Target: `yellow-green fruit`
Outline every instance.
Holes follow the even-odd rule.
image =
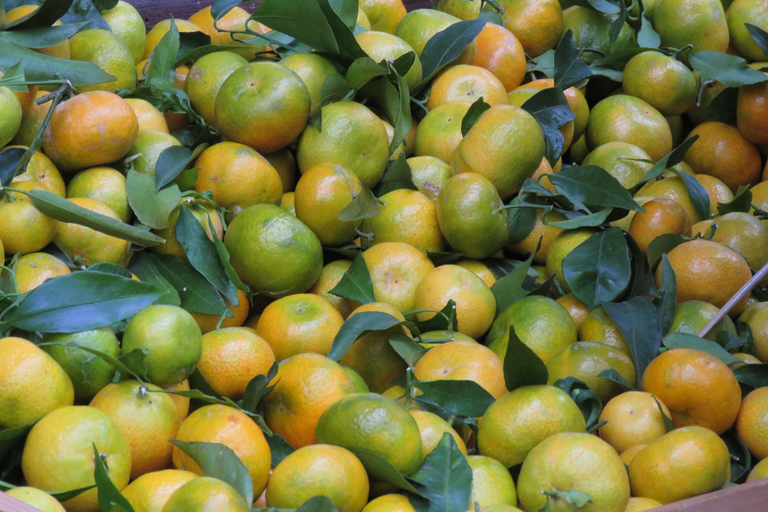
[[[693,2],[686,0],[660,0],[654,10],[654,27],[661,40],[661,45],[667,47],[682,48],[689,44],[693,46],[692,52],[705,51],[725,52],[728,48],[729,40],[729,32],[726,17],[721,0],[700,0]]]
[[[121,39],[128,47],[135,64],[138,64],[143,58],[145,48],[146,36],[146,28],[142,16],[132,5],[127,2],[120,0],[114,8],[102,11],[101,15],[110,27],[111,31]]]
[[[188,95],[193,108],[202,116],[206,123],[215,126],[217,125],[214,106],[220,89],[225,80],[236,70],[249,63],[243,56],[227,51],[220,51],[207,54],[196,61],[191,67],[186,79],[184,88]]]
[[[108,30],[98,29],[90,29],[78,33],[70,38],[70,50],[71,60],[88,62],[94,64],[109,74],[116,77],[114,81],[100,84],[78,87],[78,92],[84,92],[98,90],[113,92],[119,89],[134,90],[136,86],[137,74],[131,51],[124,41],[112,32]]]
[[[22,119],[22,109],[20,101],[13,91],[6,87],[0,87],[0,110],[3,114],[0,118],[0,148],[8,144],[14,137],[20,128]]]

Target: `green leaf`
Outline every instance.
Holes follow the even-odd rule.
[[[72,0],[44,0],[40,8],[28,15],[7,24],[3,30],[18,30],[45,27],[50,26],[66,14],[72,4]]]
[[[396,159],[390,161],[376,189],[376,197],[380,197],[385,194],[393,190],[404,189],[417,190],[417,186],[413,184],[411,169],[403,153]]]
[[[412,338],[404,334],[394,334],[388,340],[390,345],[406,363],[410,367],[414,367],[419,360],[428,350],[428,349],[419,344]]]
[[[689,53],[689,61],[692,67],[699,73],[702,82],[710,80],[716,80],[729,87],[736,87],[768,81],[768,77],[763,73],[749,67],[745,58],[716,51],[700,51]]]
[[[666,433],[670,432],[674,430],[674,426],[673,422],[670,417],[666,414],[659,401],[656,397],[652,395],[656,404],[660,414],[662,417],[665,427]]]
[[[95,485],[88,486],[79,488],[68,491],[56,492],[50,492],[48,493],[58,501],[62,503],[69,500],[74,498],[85,492],[91,490],[97,486]]]
[[[755,42],[756,42],[766,56],[768,56],[768,33],[759,27],[755,25],[749,23],[745,23],[745,26]]]
[[[161,229],[169,227],[169,215],[181,200],[181,192],[175,184],[156,193],[154,179],[150,176],[131,169],[127,174],[126,187],[127,198],[131,208],[140,222],[153,229]]]
[[[768,386],[768,364],[744,364],[732,370],[734,373],[737,379],[740,383],[755,389],[762,387]]]
[[[614,210],[612,206],[591,214],[581,214],[577,212],[572,213],[570,218],[564,221],[550,222],[545,224],[567,229],[575,229],[585,227],[597,227],[603,225]]]
[[[731,87],[723,90],[712,99],[701,114],[702,117],[709,118],[722,123],[736,125],[737,121],[737,110],[738,94],[739,88]]]
[[[23,147],[11,147],[5,149],[0,152],[0,184],[4,187],[9,185],[17,174],[16,171],[19,164],[26,153],[27,149]],[[19,173],[23,173],[26,167],[26,163],[19,171]]]
[[[249,300],[252,299],[252,294],[250,288],[241,280],[231,263],[231,256],[223,241],[214,235],[213,240],[214,246],[225,272],[232,283],[236,288],[244,292],[249,298]],[[208,216],[208,223],[210,232],[214,233],[215,231],[212,220]]]
[[[707,190],[696,180],[694,176],[684,173],[674,172],[683,180],[691,200],[697,213],[701,219],[706,219],[710,218],[710,199]]]
[[[617,40],[623,28],[627,18],[627,8],[624,0],[619,0],[618,2],[619,10],[618,15],[612,20],[609,32],[610,49],[612,51]]]
[[[274,362],[266,375],[258,375],[251,379],[247,385],[243,398],[239,402],[240,407],[244,409],[255,413],[263,399],[274,389],[274,385],[270,386],[269,383],[275,379],[278,369],[278,363]]]
[[[534,257],[538,249],[529,256],[526,261],[519,265],[511,272],[494,283],[491,288],[496,301],[496,310],[501,312],[505,310],[514,303],[528,295],[528,291],[523,289],[523,284],[530,268]]]
[[[334,33],[319,3],[314,0],[267,0],[253,13],[252,18],[272,29],[288,35],[318,51],[335,52],[339,50]]]
[[[82,346],[75,342],[45,341],[37,345],[42,346],[62,346],[71,347],[95,355],[113,367],[115,370],[123,375],[128,375],[139,381],[144,381],[147,379],[134,371],[128,364],[135,366],[137,365],[135,356],[131,356],[127,358],[116,358],[108,354],[93,348]],[[143,351],[137,349],[128,354],[132,354]],[[146,368],[142,367],[143,373],[146,373]],[[125,360],[129,363],[127,364],[123,361]]]
[[[141,251],[134,254],[128,268],[143,281],[162,283],[167,283],[174,289],[182,307],[189,312],[220,316],[228,310],[227,306],[215,288],[196,270],[189,263],[174,256],[151,253],[147,251]],[[167,300],[174,298],[166,287],[163,297]]]
[[[617,370],[613,369],[607,369],[599,373],[598,377],[602,378],[617,385],[623,391],[637,391],[635,388],[628,384],[624,378]]]
[[[654,277],[651,268],[646,260],[646,256],[631,236],[625,236],[630,253],[632,266],[632,283],[629,292],[626,297],[629,299],[640,296],[651,297],[656,297],[658,292],[654,281]]]
[[[536,93],[522,104],[522,108],[534,116],[542,131],[545,141],[545,156],[549,163],[554,166],[562,153],[564,141],[563,134],[558,130],[576,117],[571,109],[561,89],[555,87],[542,90]]]
[[[562,499],[577,509],[582,508],[593,501],[590,495],[582,492],[571,489],[563,492],[553,488],[553,491],[542,491],[549,498]]]
[[[29,424],[9,429],[0,430],[0,468],[4,468],[8,466],[7,455],[24,444],[24,440],[34,424]]]
[[[668,333],[663,339],[664,344],[668,349],[681,348],[688,348],[707,353],[716,357],[726,364],[741,363],[742,361],[729,353],[721,346],[715,342],[704,339],[692,334],[680,333]]]
[[[358,448],[348,447],[347,449],[353,453],[362,463],[372,479],[391,484],[399,489],[418,494],[420,493],[409,480],[398,472],[398,470],[387,461],[379,456],[370,452]]]
[[[356,195],[354,195],[352,199],[337,215],[338,220],[345,222],[349,222],[379,216],[381,209],[376,197],[370,189],[362,187],[360,192]]]
[[[604,14],[613,14],[618,13],[620,9],[616,0],[587,0],[588,4],[596,10]]]
[[[512,243],[521,241],[527,237],[532,231],[535,226],[536,220],[536,209],[531,207],[516,207],[507,209],[508,217],[508,223],[509,229],[508,242]],[[510,201],[510,205],[520,204],[522,202],[519,195]]]
[[[731,482],[744,482],[752,467],[752,458],[750,452],[741,440],[738,435],[735,427],[732,427],[720,436],[723,441],[726,445],[728,449],[730,457],[731,477]]]
[[[164,239],[145,230],[124,223],[120,221],[84,208],[47,190],[20,191],[29,197],[33,205],[45,215],[62,222],[80,224],[106,234],[140,245],[147,247],[165,244]]]
[[[631,194],[626,190],[616,178],[600,167],[592,165],[585,165],[566,168],[555,174],[549,176],[550,181],[557,187],[558,193],[571,197],[583,203],[592,209],[605,208],[611,207],[634,211],[644,211],[642,207],[633,199]]]
[[[382,80],[383,92],[379,97],[381,105],[386,115],[394,129],[393,137],[389,149],[391,154],[401,145],[412,124],[409,87],[403,78],[399,75],[395,75],[395,85],[387,80]]]
[[[423,80],[413,89],[412,94],[418,94],[442,68],[455,60],[472,41],[478,36],[487,22],[482,19],[475,19],[458,22],[435,34],[426,44],[420,57],[423,69]]]
[[[338,510],[333,503],[330,498],[323,496],[316,496],[309,499],[296,510],[296,512],[338,512]],[[267,509],[271,511],[276,509]]]
[[[592,310],[602,302],[612,301],[621,295],[628,287],[631,275],[631,265],[628,246],[620,228],[612,227],[604,231],[594,234],[570,252],[562,261],[562,271],[565,279],[575,296]]]
[[[354,29],[357,23],[358,5],[357,0],[331,0],[329,4],[337,15],[350,30]]]
[[[662,254],[662,262],[661,285],[659,289],[659,296],[652,301],[658,313],[658,317],[662,332],[667,332],[672,325],[676,311],[677,301],[677,283],[674,271],[666,256]]]
[[[344,77],[338,74],[330,74],[324,81],[321,87],[320,98],[320,104],[324,105],[344,99],[351,90],[352,90]]]
[[[548,78],[554,78],[554,50],[548,50],[537,57],[528,60],[527,68],[527,72],[538,72],[545,75]]]
[[[148,369],[145,362],[146,357],[149,355],[150,351],[147,349],[141,349],[137,348],[129,352],[122,354],[117,360],[124,365],[125,369],[123,369],[116,367],[117,370],[132,376],[138,380],[145,382],[149,381],[147,374]]]
[[[196,59],[196,55],[204,54],[205,49],[212,46],[210,36],[200,31],[194,31],[192,32],[183,32],[179,33],[179,47],[178,52],[175,57],[174,67],[190,62]],[[237,49],[243,49],[240,45]]]
[[[574,377],[570,376],[569,377],[555,381],[554,386],[559,388],[569,394],[581,411],[584,417],[586,426],[586,431],[589,433],[596,429],[602,409],[602,403],[600,399],[589,387],[586,383]]]
[[[434,381],[427,381],[413,382],[413,387],[417,388],[438,405],[447,411],[457,416],[474,417],[482,417],[487,409],[496,400],[490,393],[474,381],[466,380],[436,380]]]
[[[387,70],[369,57],[361,57],[352,62],[347,71],[346,78],[348,84],[353,90],[357,91],[372,80],[378,77],[388,75]]]
[[[163,294],[163,290],[155,286],[119,276],[94,272],[77,272],[50,279],[28,293],[20,302],[16,308],[4,313],[2,324],[7,327],[14,327],[28,331],[69,333],[104,327],[133,315],[151,304]]]
[[[344,322],[334,339],[331,349],[328,356],[332,360],[337,361],[343,357],[355,341],[369,332],[385,330],[400,324],[400,320],[386,313],[375,311],[368,311],[359,313],[351,316]]]
[[[317,0],[328,24],[331,28],[338,48],[339,53],[353,59],[365,56],[366,54],[362,49],[356,39],[352,30],[356,25],[357,13],[358,5],[357,0],[334,0],[334,2],[344,14],[342,18],[342,13],[333,8],[329,0]],[[350,18],[352,18],[350,27]]]
[[[179,33],[175,20],[171,19],[169,30],[162,37],[152,52],[150,65],[146,77],[146,82],[149,84],[160,82],[173,83],[175,72],[175,65],[176,57],[179,51],[180,42]]]
[[[637,34],[637,42],[640,47],[649,48],[657,48],[661,45],[660,37],[654,29],[651,23],[646,16],[646,9],[642,0],[637,0],[640,8],[640,22],[641,24]]]
[[[462,137],[466,136],[466,135],[481,115],[487,110],[492,107],[484,101],[483,97],[479,97],[470,107],[462,119],[461,130]]]
[[[533,350],[523,343],[515,333],[514,326],[509,325],[509,339],[504,360],[504,374],[507,390],[511,391],[520,387],[531,385],[546,385],[549,377],[547,368],[545,364]]]
[[[423,498],[413,497],[408,498],[419,502],[428,501],[428,506],[425,510],[432,512],[466,512],[469,507],[472,485],[473,473],[465,457],[461,452],[451,434],[446,432],[442,437],[436,448],[426,456],[419,470],[408,479],[418,490]]]
[[[682,162],[687,152],[694,143],[698,140],[699,136],[697,135],[689,138],[663,157],[638,181],[638,186],[658,177],[667,169],[672,167]]]
[[[615,323],[627,341],[632,352],[638,382],[642,382],[642,376],[647,366],[658,354],[662,341],[662,333],[656,310],[651,301],[644,297],[636,297],[628,301],[620,303],[602,303],[603,308]]]
[[[33,49],[41,49],[61,43],[69,38],[79,31],[86,23],[77,23],[57,26],[49,26],[22,30],[8,31],[10,30],[0,31],[0,42],[8,42],[25,47]]]
[[[219,291],[225,295],[232,304],[238,305],[237,290],[228,275],[220,259],[214,243],[209,238],[203,227],[195,216],[185,205],[181,207],[176,227],[176,236],[191,265],[197,270]]]
[[[349,268],[340,281],[329,293],[365,304],[373,302],[376,302],[373,285],[368,268],[362,255],[358,253]]]
[[[97,497],[100,509],[104,511],[119,512],[135,512],[129,501],[123,496],[109,477],[107,468],[104,461],[95,443],[93,444],[94,454],[94,478],[98,492]]]
[[[172,182],[182,171],[186,169],[193,160],[197,158],[202,151],[208,147],[208,144],[199,144],[194,151],[184,146],[170,146],[161,152],[156,163],[155,180],[155,190],[159,192],[160,189]]]
[[[410,51],[395,59],[395,60],[391,65],[392,68],[399,76],[404,77],[411,68],[417,57],[415,52]]]
[[[445,306],[435,315],[431,318],[421,321],[416,317],[414,312],[407,312],[407,318],[414,323],[420,332],[424,332],[444,330],[452,331],[456,329],[457,322],[456,311],[456,303],[450,298]]]
[[[69,80],[75,88],[80,87],[99,84],[113,81],[117,78],[107,73],[91,62],[68,60],[50,56],[36,52],[23,46],[7,41],[0,40],[0,69],[6,69],[21,61],[24,67],[26,79],[32,82],[56,80]]]
[[[728,213],[735,212],[749,213],[751,208],[752,194],[748,186],[742,185],[738,189],[733,200],[727,203],[718,203],[717,206],[718,216],[724,215]]]
[[[248,470],[236,455],[232,449],[222,444],[203,442],[187,442],[171,439],[170,442],[181,450],[198,464],[204,475],[222,480],[232,486],[242,496],[246,503],[250,504],[254,502],[253,489],[253,483]]]
[[[276,467],[283,459],[295,451],[296,449],[292,446],[281,436],[273,432],[271,436],[267,435],[265,437],[270,447],[271,453],[271,463],[272,467]]]
[[[118,3],[114,0],[74,0],[71,7],[66,15],[61,18],[62,22],[67,23],[77,20],[86,24],[87,28],[98,28],[106,30],[112,29],[102,16],[101,11],[112,9]]]
[[[655,268],[657,264],[661,261],[663,255],[669,252],[677,246],[685,242],[686,238],[681,236],[681,235],[670,233],[657,236],[649,245],[647,252],[647,260],[651,269]]]
[[[592,71],[589,66],[579,59],[580,53],[575,47],[573,43],[573,31],[568,29],[558,43],[555,49],[554,58],[554,84],[562,90],[565,90],[577,84],[592,75]]]

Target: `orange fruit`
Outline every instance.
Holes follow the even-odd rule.
[[[133,145],[138,134],[138,121],[133,110],[125,100],[113,93],[104,91],[84,92],[57,105],[44,134],[46,145],[42,148],[61,171],[73,171],[114,162],[125,156]]]
[[[72,405],[74,401],[74,392],[71,380],[55,360],[34,344],[24,339],[15,337],[0,338],[0,358],[3,370],[0,374],[0,429],[10,429],[33,423],[56,409]]]
[[[625,512],[639,512],[654,509],[663,505],[657,501],[650,498],[634,497],[630,497],[627,507]]]
[[[310,52],[298,52],[289,55],[283,58],[280,63],[294,71],[299,76],[306,86],[310,94],[311,105],[310,110],[311,115],[316,114],[321,107],[322,91],[322,86],[326,79],[332,75],[340,75],[329,59]]]
[[[307,293],[294,294],[278,299],[267,306],[262,313],[256,326],[256,333],[269,344],[278,362],[300,353],[311,353],[327,355],[331,348],[334,339],[344,321],[341,315],[332,304],[318,295]]]
[[[415,512],[415,510],[408,499],[408,498],[401,494],[386,494],[374,499],[369,502],[363,510],[363,512]]]
[[[216,404],[202,407],[194,411],[183,421],[176,436],[177,440],[185,442],[207,442],[223,444],[233,450],[235,454],[246,467],[253,482],[254,495],[260,495],[266,486],[271,464],[271,452],[262,432],[253,420],[243,413],[231,407]],[[176,469],[184,469],[200,475],[201,471],[198,464],[174,445],[172,456],[173,464]]]
[[[358,512],[362,510],[368,500],[369,483],[365,468],[358,458],[347,449],[337,446],[318,444],[300,448],[283,459],[275,468],[270,478],[266,498],[268,506],[278,508],[298,508],[311,498],[320,495],[328,497],[336,508],[343,511]]]
[[[322,269],[322,250],[320,242],[310,229],[290,213],[277,206],[269,204],[258,204],[246,208],[230,222],[224,240],[225,245],[231,255],[231,263],[240,277],[256,291],[271,296],[282,296],[307,291],[318,278]]]
[[[340,364],[348,366],[360,375],[371,391],[378,393],[382,393],[391,387],[393,381],[404,375],[407,367],[404,361],[392,347],[389,342],[389,338],[394,335],[408,335],[408,331],[403,326],[396,326],[382,331],[372,331],[357,339],[343,357],[339,360]],[[351,313],[350,317],[360,313],[369,312],[378,312],[385,313],[401,321],[406,320],[399,311],[389,304],[378,302],[360,305]]]
[[[521,44],[528,56],[537,57],[555,46],[562,36],[564,31],[562,8],[557,0],[503,0],[498,3],[504,9],[501,14],[505,28],[514,34]]]
[[[519,40],[505,27],[492,23],[487,23],[475,40],[477,44],[477,53],[473,64],[486,69],[493,73],[503,84],[507,92],[511,91],[519,86],[522,82],[526,73],[525,62],[525,52]]]
[[[199,476],[191,472],[170,469],[148,473],[139,477],[122,490],[123,495],[133,507],[135,512],[161,512],[171,495],[183,485]]]
[[[611,445],[618,453],[622,453],[634,446],[642,444],[647,444],[667,433],[662,415],[659,409],[659,405],[666,416],[670,417],[670,412],[664,404],[656,399],[652,394],[638,391],[629,391],[618,395],[606,403],[600,415],[600,421],[608,421],[599,430],[600,437]]]
[[[180,33],[197,32],[203,32],[202,29],[193,22],[181,19],[165,19],[157,22],[146,34],[144,54],[142,59],[149,59],[155,48],[165,34],[170,30],[172,20]]]
[[[221,480],[210,477],[198,477],[184,484],[175,492],[171,495],[163,509],[164,512],[180,512],[196,510],[214,510],[222,512],[247,512],[250,508],[249,504],[246,504],[242,496],[230,485]]]
[[[644,212],[638,212],[633,216],[628,232],[637,243],[642,252],[646,253],[651,242],[659,236],[666,234],[674,234],[691,237],[691,221],[684,209],[677,203],[672,200],[664,198],[655,198],[643,203]]]
[[[461,21],[461,19],[453,15],[432,9],[416,9],[405,14],[398,23],[393,33],[408,43],[415,51],[417,55],[421,55],[428,41],[436,34],[444,30],[450,26]],[[476,44],[473,40],[451,64],[471,64],[474,60],[476,53]]]
[[[707,122],[696,126],[687,137],[698,135],[699,139],[694,143],[685,155],[684,161],[689,164],[696,174],[708,174],[721,180],[735,193],[740,185],[751,186],[759,182],[762,170],[759,152],[754,144],[745,139],[735,127],[718,122]]]
[[[190,69],[184,87],[189,97],[191,104],[209,125],[217,126],[217,121],[215,111],[215,105],[218,93],[226,79],[236,70],[248,64],[245,58],[229,51],[219,51],[207,54],[199,58]]]
[[[692,4],[688,3],[683,0],[664,0],[655,5],[653,17],[655,28],[660,37],[662,46],[680,48],[691,43],[693,47],[692,51],[714,51],[725,52],[728,47],[729,39],[728,27],[722,2],[715,0],[706,0]]]
[[[361,223],[361,219],[346,221],[339,219],[339,213],[356,197],[362,192],[362,184],[356,175],[350,170],[340,165],[326,163],[313,166],[301,175],[296,186],[294,201],[297,218],[305,224],[315,233],[322,244],[332,246],[342,245],[352,241],[357,235],[357,230]]]
[[[738,131],[749,141],[758,144],[765,144],[768,140],[768,125],[765,121],[765,116],[768,111],[765,105],[768,94],[768,89],[763,82],[740,87],[737,97],[737,105],[736,110]],[[752,64],[751,67],[759,69],[762,64]],[[750,23],[755,23],[750,19]]]
[[[629,465],[636,454],[645,447],[648,445],[646,444],[637,444],[639,445],[634,445],[620,453],[620,459],[624,462],[625,466],[629,466]]]
[[[309,353],[302,353],[281,361],[279,367],[275,387],[264,401],[264,419],[273,431],[282,436],[294,447],[308,446],[315,443],[315,428],[320,417],[333,403],[354,392],[350,378],[339,364],[321,355]]]
[[[408,189],[397,189],[383,195],[379,198],[383,203],[379,215],[363,220],[361,231],[372,235],[371,245],[387,242],[399,242],[406,243],[424,252],[442,252],[446,247],[446,243],[438,223],[436,204],[420,192]]]
[[[38,150],[31,157],[24,171],[14,177],[12,183],[19,183],[27,181],[33,182],[39,185],[43,188],[61,197],[65,197],[66,193],[66,186],[62,177],[58,170],[53,163],[43,152]],[[7,146],[5,149],[12,147],[24,147],[22,146]]]
[[[434,265],[423,252],[405,243],[399,242],[384,242],[371,247],[362,253],[373,284],[374,294],[377,301],[389,304],[401,312],[409,311],[414,309],[416,288],[424,276],[434,269]]]
[[[151,305],[139,312],[129,320],[122,339],[122,351],[127,354],[135,349],[147,349],[151,352],[144,360],[147,367],[147,376],[153,384],[164,387],[179,383],[189,377],[201,358],[202,348],[202,335],[198,326],[190,314],[180,307],[169,305]]]
[[[507,104],[506,90],[503,84],[491,71],[478,66],[463,64],[447,67],[435,77],[426,106],[429,111],[442,104],[454,101],[467,101],[474,102],[482,97],[485,102],[492,106]]]
[[[496,300],[488,285],[471,271],[457,265],[441,265],[423,277],[415,292],[415,307],[419,310],[440,311],[451,299],[456,303],[457,326],[456,330],[472,338],[478,339],[489,329],[494,319],[496,311]],[[436,313],[423,312],[418,314],[419,320],[424,321],[434,317]]]
[[[718,436],[709,429],[698,426],[688,426],[671,431],[654,441],[637,453],[629,465],[629,475],[633,496],[652,498],[665,504],[720,489],[730,480],[730,456],[726,445]]]
[[[167,133],[155,130],[140,130],[133,146],[126,156],[126,160],[130,159],[131,168],[142,174],[155,178],[156,165],[161,153],[166,149],[173,146],[180,146],[181,144],[176,138]]]
[[[449,165],[453,154],[463,137],[461,130],[462,121],[472,102],[457,101],[440,105],[429,111],[416,128],[415,145],[415,155],[420,156],[431,156],[439,159]]]
[[[340,101],[321,107],[322,125],[322,132],[312,125],[308,125],[301,136],[297,151],[297,160],[299,169],[303,174],[318,164],[328,163],[340,165],[355,173],[365,187],[372,188],[378,183],[385,170],[389,157],[389,147],[386,129],[382,121],[364,105],[350,101]]]
[[[377,30],[392,33],[400,20],[407,12],[402,0],[362,0],[359,5],[360,12],[363,12],[370,24],[370,30]]]
[[[741,391],[737,380],[728,366],[712,355],[691,349],[671,349],[656,357],[646,368],[642,381],[642,389],[658,397],[669,409],[675,427],[694,425],[704,426],[719,434],[725,432],[736,420],[741,402]]]
[[[101,262],[114,263],[124,265],[129,257],[129,242],[100,232],[79,224],[71,223],[57,222],[58,228],[53,240],[76,264],[89,265]],[[88,198],[71,198],[71,202],[96,213],[116,220],[120,220],[113,210],[100,201]]]
[[[579,341],[590,341],[599,342],[620,350],[630,357],[632,356],[631,349],[626,339],[614,321],[607,313],[603,307],[599,306],[587,314],[583,321],[578,334]]]
[[[665,116],[675,116],[683,114],[689,110],[696,104],[698,88],[698,81],[692,72],[681,62],[675,58],[656,51],[645,51],[634,56],[627,62],[623,71],[622,87],[627,94],[640,98],[647,102]]]
[[[188,416],[190,405],[190,398],[170,393],[168,393],[177,409],[179,417],[182,421]],[[189,391],[190,387],[188,379],[176,384],[162,388],[166,391]]]
[[[567,309],[572,319],[577,330],[580,331],[582,325],[589,314],[589,310],[585,304],[576,298],[572,293],[569,293],[560,297],[555,301]]]
[[[741,408],[738,414],[736,422],[736,430],[740,439],[756,459],[761,460],[768,457],[768,438],[765,433],[768,432],[768,414],[766,409],[768,405],[768,388],[763,387],[755,389],[747,394],[742,401]]]
[[[500,358],[504,359],[506,355],[509,337],[510,327],[513,327],[518,338],[532,350],[546,363],[550,357],[560,349],[576,342],[577,334],[574,322],[566,309],[549,297],[534,295],[530,295],[514,303],[498,315],[486,337],[486,343]]]
[[[168,125],[162,113],[150,103],[140,98],[127,98],[126,102],[130,105],[136,116],[139,124],[139,130],[150,129],[168,133],[169,131]]]
[[[417,422],[403,406],[381,395],[370,393],[355,393],[340,399],[325,410],[317,424],[316,433],[317,442],[323,444],[331,444],[353,450],[363,450],[383,458],[404,475],[410,475],[417,471],[421,464],[421,437]],[[372,478],[376,478],[376,472],[369,467],[368,470]]]
[[[677,281],[677,303],[692,300],[702,300],[721,308],[751,277],[751,272],[748,264],[741,255],[722,244],[704,240],[692,240],[680,244],[667,254],[671,266],[675,273]],[[730,312],[731,317],[744,311],[748,297],[744,297]],[[660,264],[655,271],[655,282],[659,287],[662,267]]]
[[[6,491],[6,495],[28,505],[32,506],[34,510],[39,510],[43,512],[65,512],[66,510],[54,497],[47,493],[33,487],[22,486],[10,489]]]
[[[693,300],[680,303],[677,305],[673,319],[669,329],[669,333],[684,333],[696,335],[717,315],[720,309],[704,301]],[[722,331],[727,332],[735,336],[737,335],[735,325],[729,316],[725,316],[722,320],[717,323],[703,338],[716,342],[718,333]]]
[[[262,338],[248,329],[236,327],[220,329],[204,334],[202,339],[203,345],[202,356],[197,368],[205,379],[218,394],[238,401],[244,395],[246,387],[251,380],[258,375],[266,375],[275,360],[274,354],[268,343]]]
[[[418,362],[413,369],[414,376],[421,381],[452,380],[470,380],[475,382],[497,399],[507,394],[503,371],[503,364],[500,358],[485,346],[468,341],[458,340],[445,343],[430,349]]]
[[[258,61],[239,68],[230,74],[219,89],[215,104],[215,114],[217,123],[223,134],[227,139],[247,145],[261,153],[270,153],[285,147],[301,134],[307,123],[311,105],[309,90],[299,76],[287,67],[275,62]]]
[[[252,45],[244,41],[251,37],[246,34],[230,33],[239,31],[252,30],[258,33],[263,33],[263,25],[256,23],[249,23],[250,13],[238,6],[232,7],[227,13],[214,23],[209,5],[189,17],[189,21],[195,24],[205,33],[211,37],[212,44],[235,46],[242,46],[242,49],[231,49],[227,51],[238,54],[250,60],[254,59],[259,52],[265,51],[267,47]]]
[[[127,2],[120,0],[112,9],[104,10],[100,13],[102,17],[107,23],[111,31],[123,41],[129,49],[132,58],[135,64],[142,60],[144,52],[146,40],[146,30],[144,21],[137,9]]]
[[[728,203],[734,199],[734,194],[726,184],[716,177],[705,174],[699,174],[694,176],[701,186],[706,190],[710,200],[710,215],[716,215],[719,202],[720,203]]]
[[[224,301],[232,316],[226,316],[221,323],[220,329],[238,327],[242,326],[248,316],[250,309],[250,304],[247,295],[242,290],[238,289],[237,292],[238,303],[235,307],[225,296]],[[220,315],[210,315],[192,312],[191,314],[200,328],[203,334],[216,330],[221,319]]]
[[[118,90],[125,90],[132,91],[136,88],[137,74],[131,50],[121,38],[110,30],[91,28],[77,33],[69,39],[70,55],[70,60],[87,62],[96,65],[105,72],[117,78],[110,82],[78,87],[78,92],[101,91],[114,92]]]
[[[155,386],[132,380],[128,380],[115,384],[108,384],[94,396],[89,405],[103,411],[113,419],[125,437],[131,450],[131,479],[135,479],[143,474],[164,469],[170,465],[173,446],[167,441],[175,436],[181,423],[177,410],[170,396],[160,393],[152,393],[160,389]]]
[[[48,414],[31,429],[24,445],[21,462],[23,472],[27,485],[49,492],[59,492],[94,485],[94,445],[105,466],[109,468],[108,477],[119,491],[128,484],[131,466],[131,454],[129,445],[116,423],[104,412],[93,407],[79,406],[61,407]],[[97,490],[93,488],[63,503],[67,511],[88,512],[98,512],[100,508],[97,501]]]
[[[350,300],[345,298],[334,295],[330,292],[340,281],[351,265],[352,261],[343,259],[330,262],[324,266],[318,279],[308,292],[318,295],[325,299],[333,305],[337,309],[345,320],[352,311],[353,307]]]
[[[531,450],[523,464],[518,479],[518,496],[521,507],[525,510],[538,510],[548,502],[563,511],[573,507],[557,498],[548,498],[544,493],[556,489],[571,489],[588,494],[592,500],[588,506],[595,510],[624,511],[630,496],[630,483],[624,466],[615,450],[604,441],[591,434],[564,432],[550,436]]]
[[[33,253],[23,255],[18,259],[15,271],[15,275],[19,293],[24,293],[35,288],[47,280],[60,275],[65,275],[70,273],[69,268],[59,259],[46,253]]]
[[[768,227],[757,218],[747,213],[741,212],[732,212],[716,217],[712,221],[712,227],[702,231],[706,239],[711,235],[711,240],[722,244],[734,250],[745,258],[753,272],[759,271],[768,261]],[[711,233],[714,228],[714,234]]]
[[[76,174],[67,185],[67,198],[88,198],[98,200],[110,208],[122,222],[129,222],[134,215],[128,203],[126,192],[126,177],[118,171],[110,167],[99,166],[84,170]]]

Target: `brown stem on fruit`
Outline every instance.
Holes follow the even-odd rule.
[[[698,334],[699,337],[704,337],[720,320],[726,316],[736,303],[737,303],[750,293],[753,288],[764,279],[768,276],[768,264],[766,264],[733,296]]]

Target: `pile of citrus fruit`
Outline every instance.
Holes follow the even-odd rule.
[[[137,9],[122,0],[18,2],[0,2],[0,439],[0,490],[43,511],[159,512],[281,510],[363,512],[637,512],[768,476],[768,280],[761,271],[768,263],[768,8],[763,0],[441,0],[434,9],[406,10],[401,0],[268,0],[249,13],[234,0],[219,0],[188,18],[160,21],[147,32]]]

